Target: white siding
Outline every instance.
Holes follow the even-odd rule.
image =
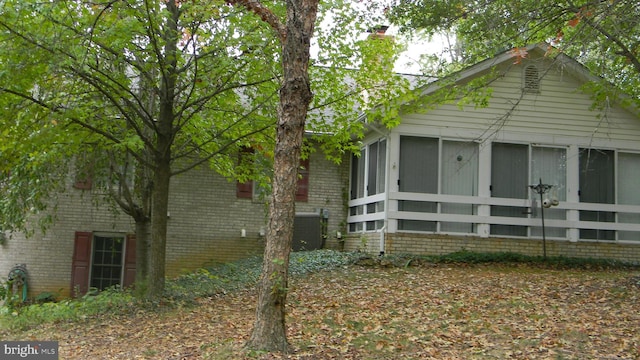
[[[484,238],[494,237],[490,231],[493,225],[508,225],[528,227],[527,235],[513,235],[530,239],[539,239],[540,218],[531,210],[538,207],[539,199],[529,190],[526,197],[515,199],[492,196],[492,142],[503,142],[516,144],[550,146],[566,150],[565,198],[556,206],[564,216],[557,220],[548,212],[545,227],[556,228],[557,232],[550,231],[546,236],[554,240],[587,242],[591,239],[580,239],[580,229],[597,229],[640,234],[640,224],[584,221],[579,216],[581,211],[599,211],[640,213],[640,207],[615,204],[593,204],[580,201],[579,191],[580,187],[579,167],[580,149],[587,148],[640,152],[640,117],[638,113],[622,108],[613,101],[604,108],[595,108],[591,96],[582,90],[588,76],[575,64],[563,59],[564,63],[543,56],[537,50],[530,53],[532,57],[517,64],[508,58],[495,70],[499,77],[489,85],[493,92],[487,107],[481,108],[468,104],[461,108],[457,103],[444,104],[428,111],[403,114],[401,124],[392,130],[388,138],[389,155],[385,215],[386,233],[414,233],[422,231],[399,231],[398,222],[403,220],[474,223],[476,228],[468,234]],[[478,143],[478,193],[474,196],[456,196],[439,193],[402,193],[398,185],[400,158],[399,142],[403,135],[432,137],[447,140],[473,141]],[[474,204],[477,210],[472,214],[450,214],[440,204],[437,212],[415,212],[399,210],[398,203],[406,200],[445,203]],[[541,76],[539,92],[523,92],[523,69],[532,64],[538,65]],[[523,216],[492,216],[490,209],[495,206],[504,206],[522,209]],[[350,206],[365,206],[375,199],[362,198],[349,201]],[[486,73],[474,73],[472,69],[461,72],[466,81]],[[347,217],[350,224],[372,219],[361,215]],[[440,227],[430,233],[448,233]],[[380,137],[381,133],[372,131],[369,136]],[[630,242],[637,243],[639,239],[631,238]],[[530,171],[528,166],[518,171]],[[486,70],[486,64],[477,68]]]
[[[473,104],[466,105],[462,110],[455,104],[447,104],[424,113],[408,114],[402,117],[402,123],[395,131],[402,133],[421,133],[426,135],[474,139],[482,141],[489,140],[538,142],[542,143],[632,149],[640,149],[640,121],[637,116],[615,105],[606,110],[591,110],[593,102],[588,95],[580,90],[582,82],[572,76],[559,64],[553,64],[551,59],[524,60],[521,64],[508,64],[499,70],[505,76],[491,84],[493,94],[487,108],[474,108]],[[539,93],[527,93],[521,96],[522,78],[522,71],[529,62],[534,62],[539,66],[542,76]]]

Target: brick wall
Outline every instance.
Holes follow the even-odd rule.
[[[58,209],[54,225],[44,234],[39,231],[28,237],[20,233],[11,234],[4,245],[0,247],[0,280],[5,280],[10,269],[14,264],[23,263],[27,265],[29,288],[29,294],[34,295],[44,291],[59,292],[65,296],[69,294],[74,235],[76,231],[87,231],[124,234],[133,233],[134,225],[128,216],[114,212],[110,206],[104,203],[92,204],[90,193],[74,189],[70,189],[58,196]]]
[[[264,245],[264,238],[259,235],[261,227],[267,226],[266,207],[264,202],[254,199],[240,199],[236,197],[236,184],[225,179],[208,168],[202,167],[172,178],[168,219],[166,271],[170,277],[213,263],[225,262],[261,253]],[[44,291],[59,292],[65,296],[69,295],[74,235],[76,231],[85,231],[124,234],[134,233],[134,221],[108,204],[95,204],[90,192],[70,188],[59,196],[57,218],[53,226],[44,234],[37,232],[28,238],[22,234],[13,234],[0,248],[0,281],[5,279],[13,264],[26,263],[29,274],[29,295],[33,296]],[[296,203],[296,212],[315,212],[321,209],[329,210],[327,247],[334,247],[337,243],[335,235],[338,230],[345,234],[344,223],[347,213],[343,202],[345,189],[348,179],[348,160],[338,166],[329,162],[319,153],[313,153],[310,160],[309,201]],[[245,229],[245,237],[241,236],[241,230]]]
[[[325,248],[337,248],[338,245],[336,235],[338,231],[343,234],[346,234],[347,199],[349,176],[349,158],[345,157],[339,166],[328,160],[320,153],[313,153],[311,156],[310,166],[309,193],[308,202],[298,202],[296,205],[296,212],[316,212],[321,209],[328,210],[327,233],[327,237],[325,240]]]
[[[385,254],[394,254],[439,255],[464,250],[475,252],[510,252],[533,256],[543,256],[543,240],[524,239],[488,238],[409,233],[385,234]],[[546,240],[546,247],[547,256],[560,256],[582,258],[614,259],[632,263],[640,264],[640,244],[630,244],[595,242],[577,242]],[[353,251],[359,250],[378,255],[379,251],[379,233],[366,233],[364,234],[350,234],[345,240],[344,250]]]

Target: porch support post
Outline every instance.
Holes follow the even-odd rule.
[[[567,150],[566,162],[567,170],[567,177],[566,182],[567,186],[566,201],[569,203],[580,203],[579,194],[579,147],[576,145],[570,145]],[[567,210],[566,218],[569,223],[577,223],[579,220],[579,210]],[[577,242],[579,238],[579,228],[569,228],[567,236],[570,242]]]
[[[491,193],[490,189],[491,183],[491,141],[485,141],[479,144],[478,165],[478,197],[483,198],[491,198]],[[490,225],[485,223],[486,224],[477,224],[477,232],[480,237],[487,238],[490,234]],[[478,205],[478,215],[489,217],[491,213],[490,205]]]
[[[387,173],[385,190],[386,192],[385,198],[386,200],[385,209],[386,231],[389,233],[393,233],[397,232],[398,226],[398,220],[389,218],[389,212],[396,212],[398,209],[398,201],[389,199],[390,192],[399,192],[398,180],[399,178],[399,169],[400,135],[396,133],[388,134],[387,141],[387,151],[388,155],[386,167],[387,167]]]

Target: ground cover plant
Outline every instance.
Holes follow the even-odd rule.
[[[191,277],[206,275],[229,288],[204,295],[208,290],[194,296],[191,301],[175,302],[167,307],[134,307],[125,312],[112,311],[83,319],[43,324],[25,331],[0,332],[0,337],[15,340],[59,340],[61,359],[424,359],[486,359],[507,358],[532,359],[635,359],[640,357],[640,272],[637,268],[615,266],[607,262],[505,260],[509,256],[500,256],[491,261],[485,255],[474,257],[467,253],[467,262],[460,262],[460,254],[438,259],[399,257],[367,260],[357,255],[329,252],[305,254],[313,260],[292,260],[292,268],[297,261],[306,269],[292,277],[288,308],[289,337],[292,351],[289,355],[252,353],[242,350],[254,320],[255,290],[237,283],[251,284],[247,263],[237,269],[241,274],[226,278],[212,268]],[[182,281],[182,292],[191,287],[188,281]]]

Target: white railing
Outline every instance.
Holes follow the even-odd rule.
[[[362,214],[354,215],[350,215],[348,222],[351,223],[367,222],[369,221],[384,220],[385,218],[384,208],[386,208],[386,204],[384,204],[386,199],[384,193],[357,199],[351,200],[350,199],[349,204],[350,209],[353,208],[361,207],[362,211]],[[375,206],[380,203],[383,203],[383,209],[377,209],[376,211],[368,213],[367,211],[368,205],[373,205]]]
[[[384,220],[390,222],[387,231],[393,232],[397,227],[392,225],[400,220],[410,220],[453,223],[451,222],[490,226],[495,225],[509,225],[524,226],[535,228],[541,227],[540,207],[539,200],[534,205],[538,209],[532,209],[532,201],[528,199],[518,199],[417,193],[393,192],[388,195],[388,202],[382,207],[377,205],[378,211],[372,212],[367,212],[368,205],[377,204],[385,201],[385,193],[349,201],[349,208],[361,207],[360,214],[349,216],[347,221],[351,224],[371,221]],[[594,211],[631,214],[640,214],[640,206],[632,205],[561,202],[552,208],[557,213],[556,209],[565,210],[565,219],[557,219],[552,216],[545,216],[545,227],[572,230],[575,235],[581,229],[587,229],[637,232],[638,237],[631,241],[640,243],[640,223],[584,221],[579,220],[579,211]],[[403,201],[438,203],[437,212],[416,212],[399,210],[398,204]],[[491,216],[491,206],[511,207],[530,210],[519,217]],[[446,213],[440,204],[461,204],[472,205],[473,214],[464,214]],[[481,229],[475,227],[476,235],[482,235]],[[385,209],[380,212],[379,208]]]

